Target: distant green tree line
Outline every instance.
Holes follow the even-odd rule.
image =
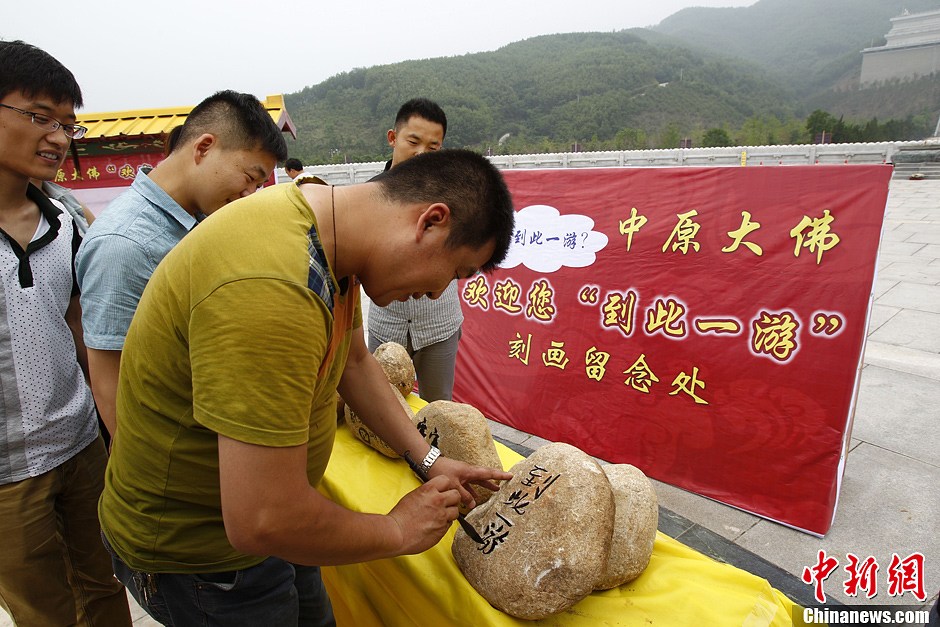
[[[882,123],[876,118],[857,123],[849,122],[828,112],[816,109],[803,123],[793,118],[783,122],[772,117],[758,116],[749,119],[738,129],[730,132],[722,127],[715,127],[705,130],[701,135],[701,143],[696,146],[709,147],[740,145],[767,145],[812,143],[825,140],[829,143],[873,142],[915,140],[929,136],[933,130],[932,119],[929,115],[908,116],[904,119],[891,119]]]
[[[529,154],[572,152],[660,149],[681,147],[683,140],[688,140],[690,147],[757,146],[765,145],[808,144],[824,140],[829,143],[868,142],[918,140],[930,135],[934,128],[932,119],[926,114],[881,122],[876,118],[860,122],[852,122],[817,109],[804,120],[793,117],[781,119],[771,115],[755,115],[748,118],[739,126],[696,127],[672,121],[657,129],[631,127],[621,128],[608,137],[600,137],[596,133],[587,138],[576,135],[562,137],[533,134],[521,125],[515,127],[523,130],[472,143],[456,144],[489,155]],[[351,157],[337,149],[328,155],[307,156],[305,162],[313,164],[384,160],[388,158],[387,151],[383,148],[371,153],[360,153]],[[449,134],[445,145],[455,148],[455,142]]]

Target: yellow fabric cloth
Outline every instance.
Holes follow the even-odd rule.
[[[439,543],[423,554],[338,567],[326,567],[322,569],[339,627],[435,625],[439,626],[538,625],[567,626],[708,625],[791,626],[794,604],[765,580],[730,565],[721,564],[658,532],[650,565],[638,579],[617,589],[591,594],[565,612],[539,621],[519,620],[492,607],[464,578],[451,553],[456,523]],[[387,513],[402,495],[418,486],[418,481],[403,460],[391,460],[365,446],[344,427],[338,429],[332,457],[320,486],[322,492],[341,505],[361,512]],[[496,444],[504,468],[508,469],[523,457],[500,443]],[[412,395],[409,401],[416,409],[424,403]]]

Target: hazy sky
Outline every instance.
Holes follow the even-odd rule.
[[[80,3],[55,0],[35,5],[19,3],[17,11],[5,11],[0,26],[0,40],[21,39],[45,49],[72,70],[82,87],[87,112],[193,105],[216,90],[228,88],[252,93],[262,99],[269,94],[296,92],[346,70],[395,62],[492,50],[532,36],[566,32],[609,31],[654,25],[685,6],[741,7],[753,5],[757,0],[504,0],[440,1],[349,0],[340,2],[213,0],[89,0]]]

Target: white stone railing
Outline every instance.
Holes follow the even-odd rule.
[[[810,144],[709,148],[639,150],[491,156],[490,160],[501,169],[611,167],[722,166],[767,166],[788,165],[892,163],[899,150],[910,151],[920,148],[940,147],[940,140],[935,139],[920,141],[832,144]],[[340,185],[364,182],[384,170],[384,161],[312,166],[305,167],[306,172],[317,175],[332,184]],[[279,183],[288,179],[280,168],[277,173]]]

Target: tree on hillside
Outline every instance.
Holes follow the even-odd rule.
[[[706,130],[702,139],[702,147],[724,147],[733,145],[732,141],[727,131],[723,128],[716,128],[718,127]]]
[[[682,137],[682,134],[678,125],[674,122],[670,122],[660,133],[658,148],[662,148],[666,149],[671,148],[678,148]]]
[[[649,145],[647,134],[643,129],[633,128],[624,128],[617,132],[614,138],[614,149],[619,150],[626,150],[647,149]]]
[[[841,125],[841,121],[837,119],[832,115],[825,111],[817,109],[810,114],[806,121],[806,128],[809,134],[810,140],[814,142],[814,138],[824,133],[833,137],[833,141],[837,141],[835,137],[836,128]]]

